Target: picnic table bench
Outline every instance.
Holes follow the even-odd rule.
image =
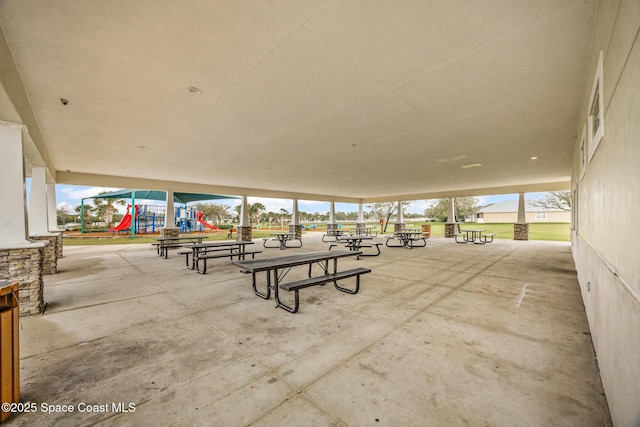
[[[486,230],[480,229],[463,229],[454,234],[454,238],[457,243],[467,243],[471,242],[475,244],[484,244],[493,242],[494,237],[495,233],[482,234]]]
[[[267,238],[263,238],[263,247],[268,248],[278,248],[282,250],[289,248],[301,248],[303,245],[301,238],[296,238],[295,233],[285,232],[280,232],[278,233],[271,233],[271,235],[275,237]],[[287,242],[295,240],[299,240],[299,246],[287,246]],[[278,242],[278,246],[268,246],[267,243],[270,242]]]
[[[422,247],[426,246],[426,241],[430,236],[430,232],[412,231],[399,231],[390,236],[385,236],[387,240],[386,239],[385,245],[388,247],[406,247],[410,249],[414,247]],[[398,240],[399,244],[390,244],[390,241]],[[421,240],[422,244],[415,244]]]
[[[337,260],[343,257],[354,256],[354,251],[326,251],[258,259],[231,261],[235,265],[240,267],[242,273],[252,274],[252,285],[254,293],[261,298],[269,300],[272,289],[277,306],[291,313],[297,313],[300,303],[298,290],[317,285],[323,285],[330,282],[334,282],[334,287],[339,291],[355,295],[360,289],[360,275],[372,272],[368,268],[357,268],[338,272]],[[287,283],[280,282],[294,266],[308,266],[308,278],[297,280]],[[295,292],[293,307],[282,302],[279,295],[279,289]],[[266,292],[262,293],[257,289],[256,276],[258,272],[266,272]],[[338,281],[356,277],[356,284],[352,290],[338,285]],[[323,275],[312,277],[312,267],[315,263],[321,266]],[[333,259],[333,272],[329,273],[329,263]]]
[[[166,237],[156,238],[157,243],[152,243],[151,245],[156,247],[157,255],[166,259],[168,258],[168,250],[173,249],[180,248],[192,244],[201,244],[203,239],[208,239],[208,236],[191,236],[187,237]]]
[[[205,274],[207,269],[207,259],[223,258],[227,257],[232,260],[237,256],[240,260],[244,259],[248,254],[254,259],[256,254],[260,253],[263,251],[249,250],[246,249],[246,245],[251,245],[255,243],[251,241],[217,241],[188,245],[188,250],[179,251],[178,254],[185,255],[185,263],[188,269],[196,269],[200,274]],[[191,257],[191,263],[188,262]]]
[[[380,246],[383,244],[379,242],[369,242],[365,243],[362,241],[366,240],[368,241],[374,238],[370,236],[360,235],[350,235],[348,236],[344,235],[336,238],[337,240],[334,242],[329,242],[329,251],[334,247],[338,246],[339,243],[344,243],[346,247],[350,250],[354,252],[358,252],[355,259],[359,259],[360,256],[376,256],[380,255]],[[374,253],[365,253],[360,250],[364,248],[375,248],[376,252]]]

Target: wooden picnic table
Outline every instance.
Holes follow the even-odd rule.
[[[336,289],[346,293],[355,294],[359,291],[360,275],[372,272],[368,269],[359,268],[343,271],[338,271],[338,259],[355,255],[353,251],[324,251],[249,260],[240,260],[231,262],[241,268],[241,272],[252,274],[252,285],[254,293],[261,298],[270,299],[271,290],[273,290],[276,306],[282,308],[291,313],[297,312],[299,305],[299,289],[311,286],[333,282]],[[280,283],[292,268],[297,266],[308,266],[308,278],[284,284]],[[290,291],[295,291],[295,302],[293,308],[281,302],[279,295],[279,289]],[[266,272],[266,292],[262,293],[257,289],[256,274],[261,272]],[[356,284],[355,289],[347,289],[338,285],[337,281],[356,276]],[[312,277],[312,267],[315,263],[321,266],[322,274],[318,276]],[[329,272],[329,261],[333,261],[333,273]]]

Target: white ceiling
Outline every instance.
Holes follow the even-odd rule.
[[[29,159],[33,164],[46,163],[57,182],[128,187],[194,189],[260,196],[290,196],[324,199],[391,200],[567,188],[590,49],[596,0],[451,0],[447,1],[405,0],[317,1],[309,0],[238,1],[110,0],[0,0],[0,24],[6,40],[1,56],[0,120],[25,122],[39,154]],[[187,91],[192,85],[203,91],[199,96]],[[478,162],[482,167],[460,168]]]

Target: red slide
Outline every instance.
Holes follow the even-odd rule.
[[[127,213],[116,227],[109,229],[109,231],[120,231],[129,229],[131,225],[131,215],[128,211]]]
[[[197,212],[197,221],[201,224],[207,227],[212,230],[218,230],[218,227],[216,226],[211,225],[202,219],[203,215],[203,212]]]
[[[131,226],[131,222],[132,218],[130,213],[130,209],[131,205],[127,205],[127,212],[118,225],[113,228],[109,229],[109,231],[120,231],[129,229]],[[136,204],[136,217],[138,212],[138,207]]]

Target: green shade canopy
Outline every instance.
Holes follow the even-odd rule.
[[[87,199],[101,198],[108,199],[130,199],[134,196],[136,200],[157,200],[166,201],[166,191],[146,190],[141,190],[123,189],[113,192],[105,193],[90,197],[84,198]],[[227,199],[240,199],[240,197],[234,196],[180,192],[174,192],[174,203],[186,203],[206,200]]]

